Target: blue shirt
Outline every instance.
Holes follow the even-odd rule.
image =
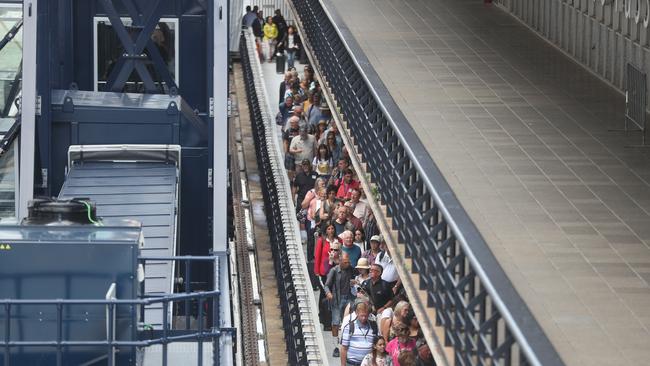
[[[354,320],[355,324],[353,334],[350,334],[350,323],[343,325],[342,332],[341,345],[348,347],[347,354],[347,360],[356,363],[360,363],[366,355],[372,351],[372,344],[373,340],[376,335],[373,330],[368,320],[365,325],[361,324],[358,320]]]
[[[340,246],[343,252],[348,254],[349,256],[351,265],[353,268],[356,267],[357,263],[360,258],[362,253],[360,248],[356,245],[353,244],[351,248],[350,246],[349,248],[344,245]]]

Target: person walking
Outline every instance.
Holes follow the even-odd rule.
[[[278,36],[278,29],[275,23],[273,23],[273,18],[270,16],[267,18],[263,28],[264,37],[263,38],[263,48],[264,56],[267,61],[271,62],[275,48],[276,41]]]

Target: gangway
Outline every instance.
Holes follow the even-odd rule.
[[[141,249],[141,257],[171,257],[176,253],[178,213],[178,200],[180,164],[180,145],[131,145],[95,145],[93,146],[71,146],[69,153],[69,172],[59,195],[59,199],[71,199],[77,197],[84,197],[96,203],[98,215],[103,218],[137,220],[143,225],[144,245]],[[144,297],[153,297],[173,293],[173,286],[175,267],[175,261],[148,261],[146,264]],[[145,307],[145,322],[155,329],[161,329],[163,324],[161,302]]]

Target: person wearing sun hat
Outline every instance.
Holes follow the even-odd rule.
[[[355,267],[358,273],[355,277],[353,281],[352,295],[357,298],[358,290],[363,282],[369,279],[369,272],[370,266],[367,258],[360,258],[357,263]]]

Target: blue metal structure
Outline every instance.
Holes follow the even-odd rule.
[[[214,33],[222,18],[213,19],[221,0],[128,0],[56,1],[32,0],[25,3],[25,32],[34,29],[36,62],[35,83],[36,103],[24,109],[26,119],[21,144],[36,153],[33,165],[34,185],[23,179],[20,189],[36,195],[70,197],[82,194],[97,201],[101,215],[140,220],[143,224],[145,245],[135,245],[128,261],[97,252],[105,248],[89,242],[68,241],[75,235],[114,230],[107,227],[79,228],[0,227],[2,245],[11,245],[15,230],[32,239],[34,232],[55,233],[69,232],[57,243],[46,243],[37,237],[34,246],[48,250],[31,254],[40,261],[31,266],[28,257],[13,258],[0,256],[0,267],[9,274],[17,265],[27,278],[41,272],[41,262],[66,253],[66,260],[58,262],[58,271],[66,278],[81,273],[90,279],[101,275],[102,266],[121,268],[115,262],[133,264],[130,273],[110,276],[118,290],[117,299],[105,298],[107,286],[95,284],[93,292],[73,281],[65,283],[70,291],[58,294],[55,287],[46,291],[34,281],[22,282],[23,291],[0,291],[1,320],[0,364],[80,364],[91,361],[112,364],[136,364],[136,355],[150,345],[162,344],[162,365],[168,364],[168,342],[196,341],[198,364],[203,364],[203,342],[212,341],[213,365],[230,358],[231,351],[223,336],[231,334],[230,321],[219,314],[230,314],[225,234],[212,228],[220,229],[226,217],[213,218],[213,196],[225,196],[225,182],[212,182],[212,177],[227,177],[226,172],[213,172],[215,160],[225,154],[226,146],[219,146],[220,152],[214,152],[214,123],[226,125],[227,121],[217,109],[227,101],[214,101],[215,80],[226,79],[215,68],[215,55],[227,53],[227,47],[217,51]],[[166,159],[142,154],[98,158],[84,149],[90,145],[171,145],[175,152]],[[103,325],[86,333],[71,333],[79,309],[94,308],[96,324]],[[49,315],[44,332],[23,333],[25,322],[41,322],[38,317],[23,317],[22,309],[37,307]],[[136,280],[140,274],[138,264],[146,267],[143,286],[132,285],[133,292],[125,293],[119,279]],[[8,151],[21,126],[14,123],[0,147]],[[185,316],[185,330],[175,326],[174,317]],[[119,320],[124,309],[129,309],[130,318],[123,325]],[[173,295],[175,278],[183,278],[183,286]],[[171,192],[150,190],[157,181]],[[165,287],[154,283],[164,271]],[[216,250],[212,239],[219,238],[222,249]],[[29,101],[29,85],[25,85],[24,100]],[[227,14],[227,6],[219,5],[218,12]],[[81,246],[80,252],[60,250],[69,248]],[[72,151],[82,151],[81,155],[71,159]],[[21,172],[26,174],[31,177],[31,165]],[[111,336],[127,330],[130,336]],[[156,250],[168,239],[166,250]],[[165,216],[164,224],[153,216]],[[132,196],[130,200],[125,196],[124,187]],[[34,107],[36,118],[27,110]],[[28,358],[41,353],[43,358]],[[182,260],[182,269],[174,264]],[[150,324],[147,318],[158,318]]]
[[[112,283],[116,290],[115,297],[122,299],[137,299],[139,290],[137,271],[141,229],[139,225],[133,227],[57,226],[23,226],[5,227],[0,232],[1,251],[0,282],[0,299],[40,300],[45,299],[58,299],[77,300],[86,299],[103,300]],[[1,337],[5,342],[41,342],[58,339],[94,341],[106,335],[106,322],[105,307],[88,304],[74,303],[64,309],[42,303],[15,303],[4,307],[5,313],[0,321]],[[66,364],[81,364],[105,354],[105,349],[97,346],[80,349],[71,346],[61,347],[10,347],[5,344],[4,351],[5,357],[4,364],[9,365],[9,357],[14,365],[54,365],[58,356]],[[115,340],[132,341],[137,339],[137,309],[132,306],[115,306]],[[135,359],[134,349],[120,348],[118,362],[125,363]]]

